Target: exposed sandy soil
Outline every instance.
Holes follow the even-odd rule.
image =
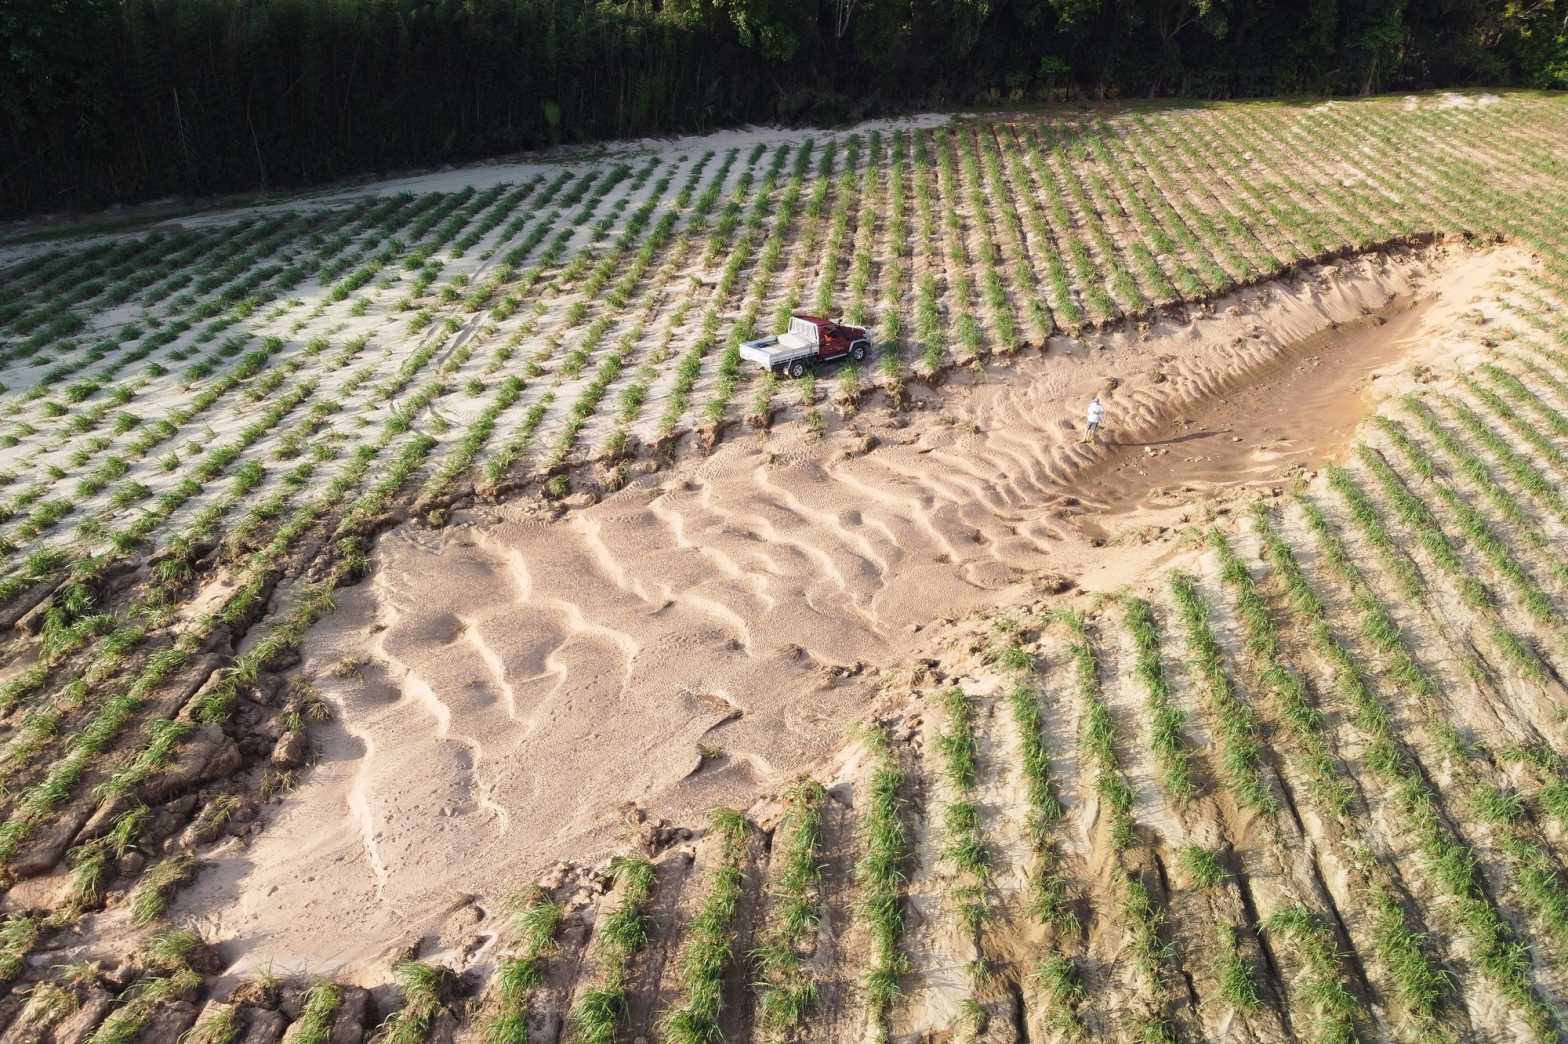
[[[1222,299],[1205,315],[1082,343],[1053,340],[1047,352],[952,379],[943,391],[914,390],[912,411],[893,413],[874,403],[823,441],[793,422],[764,435],[733,435],[708,458],[639,477],[602,503],[554,519],[536,503],[473,510],[440,532],[407,525],[381,539],[371,581],[343,593],[338,610],[309,638],[304,667],[341,710],[318,738],[320,762],[253,845],[226,848],[179,904],[224,943],[233,971],[328,972],[380,982],[391,950],[414,935],[435,935],[435,949],[468,941],[484,911],[560,857],[589,863],[626,841],[626,802],[679,823],[719,803],[744,804],[835,750],[845,729],[897,681],[891,667],[919,659],[931,622],[1026,599],[1044,583],[1111,591],[1182,552],[1181,524],[1200,520],[1202,494],[1221,486],[1277,483],[1338,454],[1398,371],[1445,358],[1444,332],[1503,269],[1528,263],[1517,249],[1441,246],[1394,257],[1356,259]],[[1081,442],[1081,410],[1096,390],[1106,398],[1109,426],[1103,444]]]
[[[1073,489],[1086,508],[1085,531],[1132,514],[1191,504],[1192,494],[1210,486],[1265,482],[1340,454],[1369,410],[1374,382],[1405,359],[1430,324],[1426,314],[1439,300],[1418,286],[1367,315],[1313,334],[1249,373],[1243,388],[1200,400],[1174,422],[1178,432],[1146,438],[1106,436],[1111,453],[1074,476]]]

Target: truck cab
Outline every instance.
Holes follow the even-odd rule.
[[[793,378],[800,378],[811,365],[818,361],[830,361],[847,357],[857,364],[865,359],[871,347],[866,330],[812,315],[796,314],[791,317],[788,330],[784,334],[765,337],[744,343],[740,350],[742,357],[774,372],[782,372]]]

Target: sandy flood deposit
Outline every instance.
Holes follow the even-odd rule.
[[[384,975],[388,954],[422,934],[434,950],[485,952],[484,915],[508,892],[562,858],[590,863],[624,846],[643,817],[689,823],[718,803],[742,806],[833,752],[849,726],[897,689],[898,667],[920,658],[932,624],[1055,589],[1114,590],[1183,552],[1182,527],[1222,504],[1217,487],[1281,482],[1340,454],[1375,402],[1450,355],[1459,318],[1501,274],[1529,263],[1517,249],[1440,246],[1346,261],[1233,295],[1208,309],[1086,342],[1052,341],[1047,350],[912,391],[909,409],[893,411],[873,399],[818,438],[791,417],[764,433],[733,430],[710,456],[642,475],[592,507],[560,513],[533,501],[471,508],[441,531],[410,523],[381,538],[371,579],[342,593],[337,611],[308,639],[304,667],[339,711],[318,738],[319,761],[257,839],[223,849],[178,907],[222,940],[232,970]],[[1109,436],[1102,445],[1080,442],[1083,404],[1098,391],[1108,404]]]

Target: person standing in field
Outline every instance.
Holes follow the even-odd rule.
[[[1083,441],[1088,441],[1092,438],[1099,438],[1104,412],[1104,408],[1098,395],[1095,395],[1088,406],[1087,413],[1087,429]]]

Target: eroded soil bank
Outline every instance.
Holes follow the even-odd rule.
[[[1195,495],[1216,488],[1272,483],[1292,471],[1309,470],[1341,455],[1377,400],[1377,381],[1401,369],[1406,357],[1419,350],[1432,325],[1429,314],[1444,299],[1442,294],[1420,285],[1366,315],[1310,335],[1226,387],[1223,392],[1199,399],[1155,436],[1141,437],[1106,431],[1103,458],[1081,470],[1066,486],[1084,507],[1080,530],[1103,537],[1113,520],[1143,512],[1188,505]]]
[[[1449,357],[1461,314],[1502,270],[1527,263],[1517,250],[1439,246],[1418,253],[1351,260],[1219,301],[1208,315],[1066,346],[914,393],[913,409],[895,414],[875,405],[818,439],[793,419],[764,435],[734,435],[709,458],[640,477],[600,504],[556,518],[532,502],[472,511],[439,533],[409,525],[381,539],[372,580],[343,593],[338,610],[308,640],[304,669],[338,706],[335,723],[321,731],[319,763],[250,848],[234,844],[181,902],[221,940],[236,975],[264,969],[383,977],[388,954],[418,935],[479,960],[490,936],[478,926],[503,895],[561,857],[590,863],[626,842],[628,804],[680,823],[720,803],[743,805],[836,749],[846,728],[895,683],[894,667],[918,660],[932,622],[1027,599],[1042,585],[1113,590],[1183,552],[1178,528],[1195,518],[1192,493],[1227,481],[1276,482],[1338,454],[1392,377]],[[1108,405],[1111,435],[1103,446],[1080,442],[1083,404],[1098,390]]]

